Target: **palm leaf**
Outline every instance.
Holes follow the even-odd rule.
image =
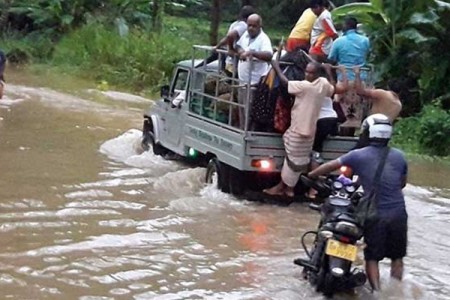
[[[383,11],[383,6],[380,0],[373,0],[373,3],[367,3],[357,2],[348,4],[338,7],[332,11],[333,18],[335,18],[339,20],[348,15],[352,15],[358,17],[360,22],[368,21],[367,15],[374,14],[380,15],[383,19],[386,24],[390,21],[386,16]]]
[[[434,24],[439,20],[439,16],[432,10],[429,11],[425,13],[414,13],[411,17],[409,21],[409,23],[414,25],[429,24]]]
[[[337,17],[344,16],[351,14],[356,14],[361,15],[359,14],[375,13],[379,13],[381,12],[370,3],[365,3],[355,2],[357,3],[352,3],[348,4],[335,8],[332,12],[333,17]]]
[[[383,11],[383,0],[371,0],[370,2],[375,9],[380,12]]]

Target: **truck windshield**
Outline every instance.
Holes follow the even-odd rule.
[[[177,75],[176,76],[175,81],[173,85],[173,91],[171,92],[178,92],[184,90],[188,89],[187,88],[188,71],[184,69],[178,69]]]

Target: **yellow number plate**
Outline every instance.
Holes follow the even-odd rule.
[[[353,245],[341,243],[341,242],[335,240],[329,239],[327,243],[326,252],[326,254],[332,256],[348,260],[352,262],[356,260],[357,252],[357,247]]]

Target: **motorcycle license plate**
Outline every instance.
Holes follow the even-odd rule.
[[[326,254],[332,256],[348,260],[352,262],[356,260],[357,252],[357,247],[353,245],[349,244],[345,244],[340,242],[336,240],[329,239],[327,243],[326,252]]]

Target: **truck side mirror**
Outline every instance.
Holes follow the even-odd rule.
[[[163,87],[162,85],[160,92],[160,96],[164,99],[168,99],[169,97],[169,93],[170,89],[169,85],[164,85]]]

